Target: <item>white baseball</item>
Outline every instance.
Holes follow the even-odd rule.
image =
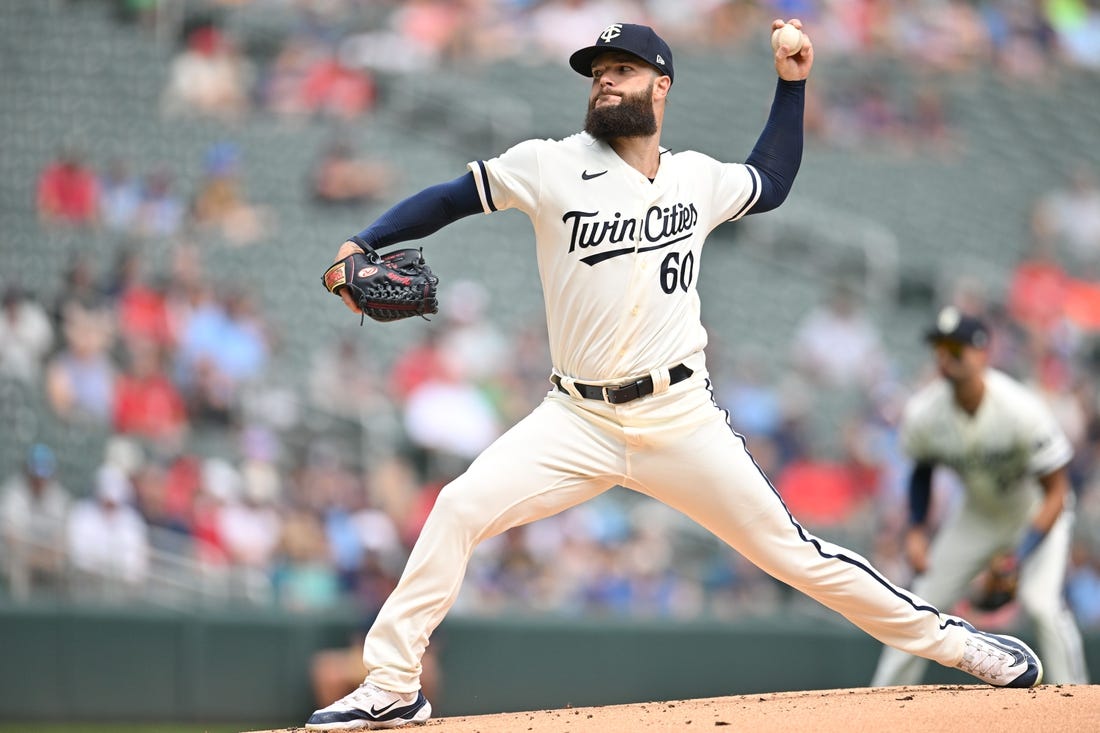
[[[802,46],[803,38],[803,34],[801,30],[790,24],[785,24],[774,31],[771,39],[773,50],[777,50],[782,45],[786,45],[789,50],[789,55],[794,55],[798,53]]]

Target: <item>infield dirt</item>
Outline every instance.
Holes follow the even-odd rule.
[[[1047,685],[1025,690],[994,688],[982,685],[929,685],[918,686],[791,692],[511,713],[432,719],[425,726],[401,729],[429,733],[627,733],[644,732],[693,733],[726,727],[750,733],[797,731],[811,733],[850,733],[884,731],[891,733],[955,733],[963,731],[986,733],[1093,733],[1100,731],[1100,685]],[[253,733],[304,733],[303,727]]]

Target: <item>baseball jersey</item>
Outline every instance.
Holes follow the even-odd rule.
[[[528,214],[534,227],[538,266],[544,295],[551,359],[559,373],[585,381],[614,381],[676,363],[705,347],[708,338],[701,322],[697,285],[702,247],[707,234],[719,224],[745,215],[760,196],[760,176],[751,165],[722,163],[697,152],[674,153],[662,148],[658,173],[652,182],[622,159],[607,145],[584,132],[559,140],[527,140],[493,159],[469,163],[485,213],[514,208]]]
[[[1041,493],[1037,478],[1064,466],[1072,458],[1072,447],[1052,413],[1035,393],[1000,371],[989,369],[985,373],[985,391],[976,414],[970,415],[956,404],[949,383],[942,378],[924,387],[908,403],[902,418],[901,435],[905,450],[914,460],[931,462],[947,466],[956,471],[965,487],[965,501],[973,508],[992,517],[1003,516],[1007,521],[1030,514]]]

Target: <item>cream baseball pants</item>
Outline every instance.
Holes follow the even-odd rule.
[[[943,614],[913,594],[893,585],[858,554],[813,536],[798,523],[729,424],[727,413],[714,404],[702,353],[684,361],[695,372],[687,380],[668,387],[666,379],[655,394],[617,406],[553,391],[527,416],[490,445],[463,474],[443,488],[413,548],[400,581],[381,609],[365,640],[363,657],[370,682],[384,689],[406,694],[419,689],[420,661],[432,633],[456,599],[471,553],[479,542],[511,528],[552,515],[590,499],[617,485],[646,494],[693,519],[770,575],[812,597],[885,644],[951,666],[961,660],[967,632],[960,619]]]

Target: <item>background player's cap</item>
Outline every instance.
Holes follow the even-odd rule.
[[[640,58],[674,80],[672,53],[667,43],[656,34],[651,27],[636,24],[616,23],[604,29],[598,36],[594,45],[583,48],[573,53],[569,60],[570,66],[582,76],[592,77],[591,65],[594,58],[601,53],[610,50],[622,50]]]
[[[979,318],[961,313],[958,309],[952,306],[947,306],[940,311],[933,327],[926,332],[925,337],[928,342],[945,341],[960,343],[984,350],[989,344],[990,340],[989,330],[986,324]]]

